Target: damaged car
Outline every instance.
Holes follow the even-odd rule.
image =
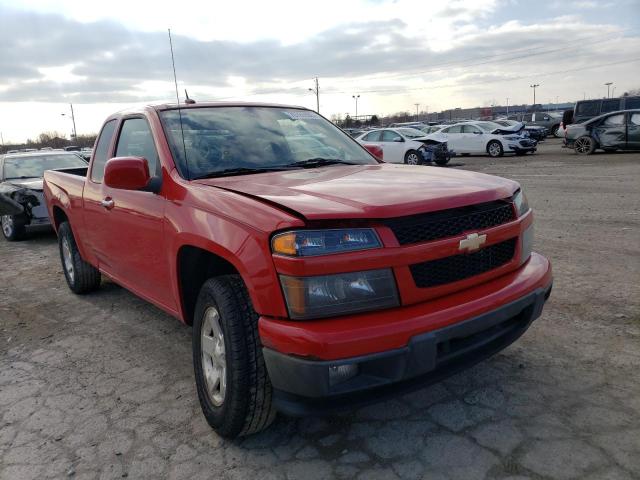
[[[440,137],[426,136],[423,131],[412,128],[386,128],[372,130],[362,134],[355,139],[365,147],[374,146],[382,148],[385,162],[417,165],[434,162],[438,165],[446,165],[455,153],[449,150],[446,138]]]
[[[491,121],[504,128],[500,128],[502,134],[518,133],[530,138],[539,142],[544,140],[549,133],[547,128],[541,126],[531,125],[527,125],[521,122],[515,120],[503,119],[499,119]]]
[[[75,154],[61,151],[41,151],[41,152],[9,154],[0,157],[0,218],[2,233],[7,240],[14,241],[24,238],[28,230],[35,228],[50,227],[50,221],[44,200],[43,191],[43,179],[44,171],[53,169],[86,168],[88,163]]]
[[[426,138],[440,141],[446,139],[450,147],[458,154],[464,155],[473,154],[487,154],[491,157],[501,157],[507,153],[514,153],[519,156],[536,151],[537,142],[518,133],[510,131],[505,132],[503,127],[488,121],[467,121],[448,126],[433,134],[429,134]]]
[[[607,152],[613,152],[617,150],[640,150],[640,109],[612,112],[596,117],[583,123],[575,123],[567,126],[566,133],[566,147],[574,149],[577,154],[586,155],[592,154],[597,149],[601,149]]]

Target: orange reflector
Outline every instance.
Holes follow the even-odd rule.
[[[272,248],[273,252],[286,255],[297,255],[296,240],[296,233],[286,233],[277,236],[272,239]]]
[[[285,292],[285,296],[290,314],[295,317],[300,317],[306,314],[305,296],[306,288],[305,283],[303,278],[285,276],[281,276],[281,283]]]

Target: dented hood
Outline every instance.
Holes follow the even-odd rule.
[[[13,179],[7,179],[5,183],[6,183],[19,187],[32,190],[41,191],[43,190],[43,178],[32,177],[31,178],[17,179],[19,178]]]
[[[381,164],[377,165],[347,166],[343,165],[199,180],[194,183],[216,187],[248,196],[294,211],[310,220],[349,218],[386,218],[440,210],[511,197],[518,187],[516,182],[498,177],[472,172],[434,167]]]

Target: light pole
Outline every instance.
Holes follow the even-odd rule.
[[[317,102],[317,113],[319,113],[319,84],[318,77],[315,77],[315,88],[309,88],[308,90],[314,93],[315,93]]]
[[[77,139],[77,136],[75,119],[73,107],[72,103],[71,105],[70,103],[71,117],[73,125],[73,135],[74,139]],[[66,116],[65,112],[60,115],[65,116]]]
[[[607,83],[603,84],[607,86],[607,98],[610,98],[610,86],[614,83],[612,82],[605,82]]]
[[[539,84],[533,84],[529,86],[532,88],[533,88],[533,105],[535,105],[536,101],[536,88],[540,86]]]
[[[415,104],[414,104],[416,108],[416,117],[415,121],[417,122],[419,117],[419,112],[418,114],[419,109],[419,105],[421,104],[417,103]]]
[[[509,113],[509,97],[506,97],[506,114],[508,117]]]
[[[358,112],[358,100],[360,97],[359,93],[358,95],[352,95],[352,98],[355,99],[355,119],[357,122]]]

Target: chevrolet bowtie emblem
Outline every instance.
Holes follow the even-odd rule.
[[[461,251],[472,252],[479,249],[486,241],[487,236],[486,234],[480,235],[474,233],[467,235],[467,237],[459,242],[459,250]]]

